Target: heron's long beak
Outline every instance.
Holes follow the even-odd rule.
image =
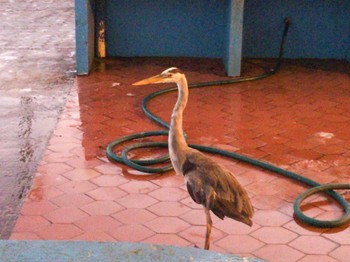
[[[159,83],[163,80],[164,80],[164,77],[163,76],[159,74],[160,75],[153,76],[149,78],[133,83],[132,85],[146,85],[150,84]]]

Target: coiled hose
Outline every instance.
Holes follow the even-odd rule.
[[[277,173],[305,184],[312,188],[298,196],[294,203],[294,211],[296,216],[302,221],[312,226],[324,228],[331,228],[343,225],[350,221],[350,206],[346,199],[331,189],[350,189],[350,184],[330,184],[322,185],[317,182],[287,170],[278,167],[271,164],[231,152],[211,147],[193,144],[189,144],[189,146],[198,150],[231,158]],[[157,147],[161,147],[168,148],[167,142],[146,142],[136,143],[129,146],[125,147],[120,156],[116,155],[113,150],[116,146],[124,142],[147,137],[162,136],[168,136],[169,124],[151,113],[147,106],[149,101],[158,96],[177,90],[177,86],[172,88],[164,89],[150,94],[145,97],[142,103],[142,108],[145,115],[168,130],[151,131],[134,134],[122,137],[111,142],[107,147],[106,152],[108,157],[113,161],[125,164],[137,170],[147,173],[163,173],[172,170],[172,166],[168,165],[160,167],[148,167],[151,165],[163,163],[169,160],[168,154],[159,158],[147,160],[132,160],[127,157],[128,153],[132,150],[140,148]],[[318,220],[307,216],[301,211],[300,206],[303,200],[313,194],[319,192],[325,192],[341,205],[344,211],[343,216],[336,220],[324,221],[326,220]],[[256,80],[265,78],[276,73],[282,64],[285,41],[290,23],[290,21],[287,17],[284,21],[284,29],[281,42],[278,59],[275,67],[260,75],[249,77],[236,78],[227,80],[190,84],[188,88],[196,88],[223,85]]]

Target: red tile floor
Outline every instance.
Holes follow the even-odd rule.
[[[205,217],[201,207],[193,203],[185,189],[183,178],[171,172],[161,176],[157,174],[146,176],[123,165],[110,162],[105,155],[106,144],[118,137],[133,133],[161,129],[144,116],[140,107],[144,95],[163,87],[159,85],[140,87],[130,86],[133,82],[158,73],[171,66],[178,66],[185,71],[190,82],[224,79],[224,71],[220,62],[215,60],[179,59],[117,59],[98,64],[90,76],[77,78],[59,122],[53,134],[10,239],[78,240],[147,242],[183,246],[204,245]],[[322,183],[337,182],[350,182],[350,89],[349,64],[336,61],[286,61],[279,73],[263,80],[218,87],[191,89],[188,108],[185,112],[184,127],[191,143],[212,145],[263,160],[299,173]],[[255,210],[252,228],[227,218],[222,221],[215,217],[212,235],[212,250],[256,257],[272,261],[347,261],[350,253],[350,224],[334,229],[317,229],[298,222],[293,216],[292,202],[306,187],[275,174],[235,161],[218,157],[213,157],[234,173],[250,194]],[[341,215],[341,209],[321,194],[312,198],[302,207],[308,215],[322,219],[331,219]],[[176,97],[175,92],[157,98],[150,103],[150,109],[167,121]],[[251,60],[249,64],[244,62],[243,75],[252,75],[262,71],[255,63],[270,63],[274,61]],[[137,157],[162,154],[164,150],[153,149],[152,152],[133,152]],[[349,201],[350,193],[341,192]]]

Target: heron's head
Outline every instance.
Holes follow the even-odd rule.
[[[172,67],[164,71],[160,74],[137,82],[132,85],[144,85],[160,83],[175,83],[179,82],[182,77],[184,76],[183,72],[179,69],[175,67]]]

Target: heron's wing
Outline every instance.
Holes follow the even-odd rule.
[[[250,225],[252,224],[250,219],[253,214],[253,208],[247,193],[231,173],[223,168],[214,161],[199,152],[192,152],[186,156],[186,160],[183,165],[183,173],[187,182],[187,188],[191,197],[195,202],[211,209],[215,215],[222,219],[227,216]]]

